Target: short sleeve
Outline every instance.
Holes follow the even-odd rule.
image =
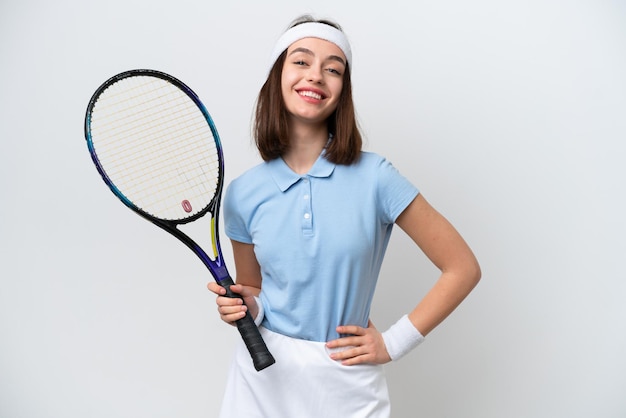
[[[252,244],[252,239],[249,232],[247,217],[245,215],[245,200],[239,195],[242,193],[238,193],[237,183],[235,180],[227,187],[224,198],[223,205],[223,211],[225,230],[226,235],[232,240],[248,244]]]
[[[383,158],[380,162],[378,168],[378,186],[377,191],[379,208],[383,222],[390,224],[394,223],[397,218],[415,198],[419,194],[419,190],[393,166],[390,162]]]

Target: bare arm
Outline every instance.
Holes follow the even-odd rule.
[[[259,295],[261,288],[261,284],[262,278],[259,264],[256,258],[253,245],[231,240],[235,265],[236,275],[236,283],[238,284],[256,289],[255,295]]]
[[[441,272],[439,279],[408,316],[415,327],[425,336],[444,320],[465,298],[477,284],[480,279],[481,273],[479,265],[472,251],[454,227],[425,200],[422,196],[418,195],[414,201],[406,208],[396,221],[397,225],[406,232],[425,254]]]

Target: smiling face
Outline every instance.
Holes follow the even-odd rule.
[[[317,125],[326,123],[326,119],[335,111],[343,86],[343,75],[346,69],[346,58],[341,49],[333,43],[317,38],[305,38],[295,42],[288,48],[282,72],[281,87],[284,103],[293,123],[312,124]]]

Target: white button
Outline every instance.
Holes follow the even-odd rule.
[[[304,216],[305,219],[309,219],[310,218],[310,214],[309,213],[305,213]]]
[[[303,199],[304,197],[304,200],[308,200],[309,199],[309,195],[304,195]]]

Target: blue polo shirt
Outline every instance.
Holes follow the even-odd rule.
[[[224,201],[225,233],[233,240],[254,245],[255,254],[261,267],[262,289],[260,296],[265,312],[264,326],[273,331],[296,338],[322,342],[340,337],[335,330],[338,325],[352,325],[367,326],[371,303],[380,269],[395,220],[417,195],[419,191],[385,159],[374,153],[363,152],[358,162],[350,166],[332,164],[321,155],[307,175],[299,175],[292,171],[281,158],[257,165],[230,183],[226,191]]]

